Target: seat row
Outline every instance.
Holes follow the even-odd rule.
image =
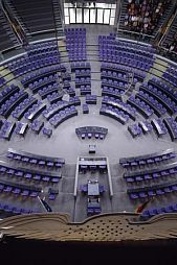
[[[98,165],[97,166],[96,162],[94,163],[93,161],[93,163],[89,165],[86,162],[85,164],[83,163],[79,165],[79,173],[84,174],[88,172],[88,171],[92,173],[96,173],[94,172],[99,171],[101,173],[106,173],[107,171],[107,165],[105,163]]]
[[[107,116],[112,118],[118,121],[122,124],[124,124],[128,122],[130,117],[129,116],[126,112],[115,107],[113,107],[109,105],[108,106],[104,104],[102,104],[102,105],[99,112],[102,115]]]
[[[17,77],[18,76],[23,75],[29,72],[40,69],[45,67],[49,67],[50,69],[50,66],[59,65],[60,63],[60,59],[58,55],[57,56],[49,57],[43,57],[39,60],[30,61],[30,59],[24,59],[21,63],[19,67],[19,65],[11,66],[9,68],[12,73]]]
[[[11,96],[12,96],[20,91],[20,88],[17,86],[13,84],[9,85],[11,86],[7,86],[3,87],[3,90],[1,90],[0,97],[0,103],[1,105],[5,103],[5,102],[11,98]]]
[[[34,72],[32,72],[29,70],[30,73],[26,72],[27,73],[21,80],[21,82],[24,87],[28,87],[29,84],[33,82],[38,81],[39,79],[47,77],[47,78],[51,75],[53,75],[59,72],[63,73],[66,72],[66,68],[65,66],[61,64],[56,64],[58,65],[52,65],[49,67],[44,67],[46,68],[41,67],[37,70]]]
[[[143,91],[138,91],[140,92],[136,94],[136,97],[143,101],[147,104],[149,105],[149,107],[153,109],[155,114],[159,117],[160,117],[167,113],[167,109],[163,106],[161,102],[160,102],[155,98],[152,96],[151,96],[147,93]]]
[[[74,105],[71,106],[66,108],[62,110],[61,110],[51,118],[49,119],[49,123],[56,128],[57,127],[63,122],[68,119],[70,118],[78,115],[78,112]]]
[[[8,176],[11,178],[15,177],[19,178],[23,178],[26,180],[32,180],[45,182],[58,183],[62,176],[61,172],[53,173],[55,172],[49,171],[45,172],[43,171],[26,168],[21,167],[13,165],[9,165],[9,164],[5,162],[1,162],[0,165],[0,173]],[[60,166],[61,168],[61,163]],[[35,159],[34,160],[35,162]]]
[[[18,105],[19,104],[25,99],[28,98],[29,94],[25,91],[21,90],[18,91],[20,92],[17,92],[2,104],[0,110],[0,115],[4,116],[3,117],[7,118]]]
[[[102,96],[108,96],[116,98],[120,98],[122,94],[126,93],[125,92],[125,88],[122,88],[121,86],[121,88],[114,84],[111,84],[107,82],[103,84],[102,85]]]
[[[115,98],[110,96],[103,96],[102,103],[103,104],[110,105],[124,111],[129,115],[132,120],[135,120],[136,118],[136,110],[133,108],[128,104],[124,102],[119,98]]]
[[[33,165],[46,166],[52,168],[61,168],[65,163],[65,159],[60,157],[52,157],[41,155],[35,154],[22,150],[16,150],[12,148],[9,148],[7,152],[7,158],[20,162]]]
[[[90,139],[94,137],[94,138],[99,139],[104,139],[106,136],[108,132],[108,129],[103,127],[95,126],[85,126],[83,127],[79,127],[75,129],[75,131],[78,137],[83,139],[88,138]]]
[[[24,207],[26,208],[21,208],[21,207],[5,203],[2,203],[1,201],[0,206],[0,211],[11,215],[29,214],[35,213],[39,213],[41,211],[37,208],[30,208]]]
[[[154,216],[156,216],[160,214],[164,214],[175,213],[177,212],[177,204],[175,203],[173,204],[172,204],[162,207],[155,207],[145,210],[141,213],[140,217],[139,217],[141,221],[145,221]]]
[[[127,103],[131,105],[131,106],[135,108],[146,118],[148,118],[153,115],[154,112],[152,108],[150,108],[150,106],[140,99],[135,97],[136,96],[131,95],[133,96],[131,96],[127,99]]]
[[[74,62],[70,64],[71,70],[71,72],[75,72],[77,70],[83,70],[81,69],[87,70],[91,70],[91,67],[90,62]]]
[[[177,162],[172,162],[174,163],[167,164],[163,166],[159,166],[156,168],[154,168],[138,171],[124,172],[123,176],[126,181],[129,182],[136,182],[145,180],[149,180],[153,179],[156,180],[156,179],[174,175],[175,174],[177,173]],[[174,158],[176,155],[175,153],[171,153],[168,155],[163,155],[160,160],[158,156],[157,155],[156,160],[158,160],[159,162],[159,160],[164,163],[164,161],[169,161],[169,160]],[[153,165],[155,158],[154,159],[149,158],[148,160],[147,158],[147,164]],[[142,160],[143,162],[144,165],[144,160]],[[136,165],[136,162],[135,163]]]
[[[70,97],[69,101],[61,101],[61,100],[56,102],[56,103],[51,104],[49,107],[44,110],[42,114],[43,114],[44,117],[48,120],[58,112],[61,110],[66,109],[64,108],[69,107],[73,105],[76,106],[81,104],[80,98],[77,96],[73,96],[75,97]]]
[[[171,117],[167,117],[169,118],[164,118],[164,122],[168,130],[172,140],[173,141],[177,139],[177,124],[176,120],[175,120]]]
[[[176,103],[169,95],[158,87],[150,84],[151,85],[145,85],[144,83],[143,87],[140,87],[140,90],[145,92],[156,98],[158,101],[159,102],[167,109],[170,114],[173,114],[177,112],[177,108]]]
[[[156,196],[160,196],[165,195],[176,192],[177,190],[177,183],[173,182],[175,183],[170,183],[165,185],[153,186],[140,189],[128,190],[127,191],[128,194],[130,199],[133,200],[149,198]]]
[[[106,77],[102,78],[101,87],[106,86],[116,88],[122,90],[126,90],[128,87],[128,80],[123,79],[119,79],[111,78],[107,76],[108,77],[104,78]]]

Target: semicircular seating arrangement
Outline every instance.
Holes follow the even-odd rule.
[[[140,201],[144,201],[155,196],[160,201],[163,196],[172,196],[176,199],[177,172],[176,157],[176,150],[171,148],[151,154],[121,158],[116,166],[108,163],[99,167],[92,165],[91,159],[91,166],[84,164],[78,168],[78,172],[74,172],[72,163],[67,163],[67,157],[42,154],[31,151],[29,144],[27,150],[20,149],[20,141],[38,141],[52,145],[61,129],[67,134],[67,125],[73,122],[75,136],[84,141],[78,141],[78,145],[88,145],[88,156],[92,158],[97,152],[96,142],[100,146],[104,146],[112,136],[115,140],[119,140],[119,131],[123,132],[127,141],[133,142],[150,137],[154,140],[161,140],[173,146],[177,137],[177,103],[175,87],[176,79],[171,77],[176,70],[175,64],[167,63],[165,72],[160,76],[155,75],[155,67],[158,58],[155,48],[149,45],[118,38],[116,34],[111,33],[97,36],[97,55],[98,61],[94,62],[90,59],[87,31],[85,27],[65,28],[66,41],[61,48],[58,40],[45,40],[27,45],[23,53],[2,64],[0,83],[1,90],[0,97],[0,139],[7,152],[0,162],[0,209],[11,214],[19,214],[45,211],[39,200],[44,198],[50,204],[53,211],[61,211],[67,196],[72,196],[72,208],[66,210],[70,214],[82,196],[79,192],[74,207],[73,191],[71,187],[75,186],[78,178],[82,186],[89,173],[93,178],[100,174],[99,180],[102,186],[113,181],[114,194],[113,199],[117,197],[116,185],[120,181],[126,201],[131,205],[131,210]],[[156,212],[162,213],[161,208],[154,207],[155,210],[143,213],[141,219],[146,221],[146,216],[151,216]],[[104,204],[104,200],[101,200],[101,211],[105,213],[110,211]],[[109,123],[114,125],[118,130],[116,136],[109,128]],[[105,190],[104,195],[109,204],[111,195]],[[85,118],[83,125],[76,125],[80,117]],[[115,212],[122,208],[113,202]],[[5,204],[3,194],[7,195],[9,203]],[[100,124],[95,123],[95,116],[100,120]],[[24,196],[29,203],[23,205]],[[58,155],[63,147],[58,145]],[[90,152],[90,146],[94,148],[94,152]],[[106,154],[100,149],[102,154],[108,159]],[[14,195],[16,201],[11,202]],[[111,178],[111,169],[114,173]],[[84,124],[88,118],[88,124]],[[64,56],[62,50],[64,46]],[[122,150],[117,150],[121,154]]]

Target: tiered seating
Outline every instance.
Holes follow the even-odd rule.
[[[86,94],[85,99],[86,103],[89,104],[97,104],[97,95],[92,95]]]
[[[47,96],[47,100],[48,100],[50,104],[56,103],[58,101],[62,99],[63,95],[63,93],[55,92],[52,93],[48,95]]]
[[[102,95],[105,95],[107,92],[107,95],[112,93],[116,96],[116,94],[118,98],[119,97],[123,94],[124,94],[128,87],[128,85],[127,81],[121,82],[123,81],[118,81],[108,77],[107,78],[103,78],[101,83],[102,91]]]
[[[18,204],[18,206],[15,204],[14,203],[8,204],[4,202],[1,202],[0,205],[0,211],[4,213],[5,213],[5,217],[7,213],[7,216],[23,214],[25,214],[37,213],[41,212],[39,208],[37,208],[26,206],[27,207],[21,206],[21,208]]]
[[[130,96],[128,100],[127,99],[127,103],[131,105],[131,106],[135,108],[146,118],[148,118],[153,115],[154,112],[152,108],[143,101],[141,99],[137,98],[134,96]]]
[[[150,86],[152,85],[148,85],[142,84],[144,85],[139,88],[141,94],[142,92],[147,95],[148,95],[148,98],[151,97],[154,99],[152,100],[157,100],[158,104],[161,104],[163,107],[164,108],[171,114],[172,114],[176,111],[175,108],[175,104],[172,103],[170,99],[165,96],[165,94],[162,94],[160,90],[156,89],[157,88]],[[156,114],[160,113],[159,112],[158,110],[154,110],[156,111]]]
[[[85,85],[78,83],[78,86],[80,86],[80,95],[82,96],[87,95],[91,95],[91,80],[88,80],[88,81]]]
[[[20,88],[19,87],[12,84],[11,86],[5,86],[1,92],[0,95],[0,104],[4,104],[5,102],[11,98],[11,96],[15,95],[14,94],[19,92],[20,90]]]
[[[42,113],[43,109],[44,111],[46,107],[46,104],[41,101],[38,100],[37,103],[33,104],[24,115],[24,116],[27,120],[32,121],[38,116]]]
[[[78,137],[83,139],[87,138],[92,139],[90,138],[100,139],[104,139],[106,136],[108,132],[108,129],[103,127],[95,126],[85,126],[83,127],[79,127],[75,129],[75,131]]]
[[[165,72],[163,74],[163,78],[168,81],[171,85],[175,87],[176,86],[177,76],[176,71],[176,67],[174,65],[170,64],[169,65],[169,66]]]
[[[102,86],[102,96],[109,96],[117,98],[120,98],[122,94],[126,93],[125,92],[124,88],[123,90],[119,88],[115,88],[111,87],[115,85],[114,84],[113,82],[108,82],[110,83],[104,83],[106,84]]]
[[[63,122],[68,119],[77,115],[78,115],[78,112],[76,108],[72,104],[72,106],[64,108],[63,110],[58,111],[58,113],[53,116],[53,117],[49,119],[49,123],[56,128],[57,127]]]
[[[124,87],[124,91],[128,86],[128,81],[126,73],[118,72],[120,73],[114,72],[103,70],[101,73],[102,86],[105,85],[111,81],[115,85],[113,86],[119,88],[119,86],[122,90]]]
[[[83,68],[85,69],[75,69],[75,76],[76,78],[83,77],[91,77],[91,69],[87,68]]]
[[[165,0],[160,2],[158,1],[149,1],[151,0],[143,1],[144,0],[137,1],[133,0],[128,2],[126,5],[126,13],[124,18],[123,25],[121,25],[122,30],[126,30],[129,32],[135,32],[145,34],[149,36],[155,36],[156,32],[157,32],[158,28],[162,26],[164,22],[168,17],[171,13],[173,9],[173,1],[167,1]]]
[[[152,217],[160,214],[164,214],[175,213],[177,212],[177,205],[175,202],[174,204],[170,204],[165,206],[159,207],[152,207],[143,211],[140,216],[140,219],[141,221],[145,221]]]
[[[152,125],[154,129],[158,136],[159,137],[160,137],[167,134],[167,132],[168,132],[166,127],[163,121],[163,119],[162,121],[159,117],[159,119],[153,119],[151,122]]]
[[[16,107],[19,104],[26,98],[28,98],[28,93],[22,90],[19,90],[19,92],[17,92],[3,103],[1,106],[0,111],[0,115],[1,115],[6,118],[7,118]]]
[[[136,110],[128,104],[123,102],[121,99],[112,97],[110,96],[104,96],[102,100],[102,104],[110,105],[119,109],[120,110],[122,110],[128,114],[131,119],[135,120],[136,118]]]
[[[71,72],[75,72],[77,70],[83,70],[83,69],[87,71],[92,69],[91,68],[90,62],[73,62],[70,64],[71,70]]]
[[[41,194],[42,188],[40,187],[32,186],[30,185],[20,184],[16,182],[6,181],[8,180],[2,180],[1,178],[0,183],[0,188],[1,192],[6,193],[11,193],[20,196],[30,197],[35,198]],[[1,170],[0,172],[2,175],[2,171]],[[0,167],[0,170],[3,168],[1,167]],[[3,173],[4,175],[4,172]]]
[[[41,155],[36,154],[32,153],[22,150],[18,150],[11,148],[9,148],[7,152],[7,158],[14,160],[18,162],[22,162],[27,164],[43,166],[43,167],[46,166],[54,169],[63,167],[65,163],[65,159],[60,157],[53,157]]]
[[[89,86],[90,88],[91,84],[91,77],[79,77],[75,78],[75,84],[76,88],[80,88],[82,86],[87,87],[85,86]]]
[[[57,101],[57,103],[54,103],[48,107],[48,108],[43,111],[43,116],[48,120],[58,112],[61,110],[66,109],[64,108],[69,107],[73,105],[76,106],[76,105],[80,105],[81,101],[80,103],[80,98],[76,96],[72,98],[70,98],[68,102],[66,101]]]
[[[65,28],[66,40],[66,48],[69,54],[69,59],[71,62],[74,61],[85,61],[86,59],[86,29],[84,28],[67,28],[66,30]]]
[[[50,76],[46,76],[32,82],[28,84],[29,89],[34,93],[38,92],[38,91],[43,89],[45,87],[49,87],[47,86],[52,85],[56,83],[56,80],[58,76],[57,74],[51,74]]]
[[[36,170],[29,168],[23,168],[18,166],[10,165],[8,164],[10,163],[2,162],[1,160],[0,165],[0,173],[5,175],[9,176],[9,178],[15,177],[15,176],[24,180],[32,180],[46,182],[54,183],[58,183],[62,175],[60,172],[54,173],[51,171],[44,171]],[[19,159],[18,161],[22,159],[22,158],[20,155],[15,157],[16,159],[16,161],[18,157]],[[14,185],[22,185],[15,182]],[[34,161],[36,161],[35,157],[34,159],[31,163]],[[3,181],[1,180],[0,180],[1,183]],[[41,187],[39,190],[41,191]],[[29,157],[28,159],[30,160]],[[24,156],[25,158],[25,155]]]
[[[164,122],[168,130],[172,140],[173,141],[177,139],[177,122],[171,117],[167,117],[169,118],[164,118]]]
[[[43,56],[40,60],[33,60],[27,57],[27,58],[22,56],[18,59],[16,59],[8,64],[8,67],[13,74],[17,77],[25,74],[30,73],[30,75],[25,75],[27,76],[23,77],[21,81],[24,86],[26,86],[31,82],[35,80],[37,75],[38,79],[44,76],[47,76],[57,72],[58,71],[66,71],[65,67],[60,64],[60,60],[58,56],[53,57],[48,59],[48,58]],[[35,71],[33,70],[37,71],[31,73],[31,71]]]
[[[129,116],[126,112],[115,107],[110,106],[112,105],[107,105],[103,104],[102,105],[100,109],[100,114],[103,115],[110,117],[118,121],[123,124],[127,123],[130,117]]]
[[[29,45],[25,47],[25,51],[26,50],[29,57],[33,59],[34,58],[39,59],[43,57],[44,56],[50,57],[51,56],[58,55],[58,56],[60,55],[58,47],[58,45],[57,41],[51,40],[53,41],[46,41],[38,43],[32,44]]]
[[[141,188],[127,189],[127,192],[129,196],[129,198],[133,200],[140,199],[148,198],[149,197],[160,196],[171,193],[175,193],[177,190],[177,183],[176,181],[168,183],[150,186],[145,187]]]
[[[126,66],[122,65],[109,63],[103,62],[101,64],[101,72],[106,71],[111,71],[112,75],[113,73],[117,73],[117,75],[120,73],[126,74],[126,76],[128,76],[127,73],[133,72],[132,71],[131,67]],[[139,81],[139,82],[143,82],[144,79],[146,75],[146,73],[138,69],[134,69],[134,71],[133,84],[134,84]]]
[[[135,183],[144,181],[155,180],[169,176],[171,176],[177,173],[177,166],[176,168],[177,163],[175,161],[174,163],[168,164],[167,165],[156,168],[148,169],[140,171],[128,172],[124,173],[124,175],[123,176],[128,183]],[[149,158],[148,161],[149,164],[154,164],[153,159]],[[150,188],[152,187],[148,187],[146,188]],[[136,162],[135,163],[136,165]]]
[[[134,66],[134,68],[146,71],[148,71],[153,64],[154,59],[151,47],[140,45],[137,46],[137,51],[135,55],[134,49],[129,42],[123,43],[123,46],[121,41],[115,39],[115,36],[108,35],[110,36],[99,36],[99,53],[100,61],[108,63],[112,63],[119,64],[131,67]],[[126,50],[125,48],[124,44],[125,46],[126,44]],[[136,47],[134,43],[135,48],[136,50]]]
[[[150,121],[144,120],[146,121],[140,121],[136,123],[132,124],[128,126],[128,130],[131,134],[134,137],[142,135],[152,131],[153,129],[153,127]]]
[[[10,140],[10,139],[15,127],[15,123],[11,121],[5,120],[3,121],[1,121],[0,132],[0,138],[7,139],[5,140]]]
[[[149,154],[137,156],[129,157],[124,157],[119,159],[119,163],[122,167],[126,168],[130,168],[136,166],[134,167],[141,166],[149,165],[155,164],[161,162],[168,161],[175,158],[176,156],[174,149],[169,149]]]
[[[140,91],[140,92],[136,94],[137,99],[138,98],[150,106],[151,109],[153,109],[155,114],[159,117],[160,117],[165,114],[166,114],[167,111],[165,107],[160,103],[159,103],[157,99],[147,93],[143,91]]]
[[[165,83],[161,82],[157,79],[153,78],[155,79],[149,80],[147,85],[143,85],[144,88],[143,89],[141,88],[139,89],[143,90],[148,93],[155,97],[158,101],[162,103],[165,108],[168,109],[169,113],[172,114],[176,113],[177,111],[177,100],[175,94],[175,92],[169,90],[167,85]]]
[[[33,109],[34,103],[35,105],[38,101],[37,99],[32,96],[27,97],[29,98],[23,99],[25,100],[21,102],[15,109],[12,113],[12,116],[17,119],[20,120],[28,110],[29,109],[32,107]]]

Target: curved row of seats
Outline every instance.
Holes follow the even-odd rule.
[[[25,207],[16,206],[15,204],[11,204],[3,203],[1,201],[0,206],[0,212],[5,213],[9,213],[7,214],[13,215],[28,214],[37,213],[42,212],[37,208],[32,207],[32,208],[27,207],[23,208]]]
[[[148,104],[151,109],[153,109],[155,114],[159,117],[160,117],[167,113],[167,109],[153,97],[149,95],[149,94],[142,91],[140,91],[140,92],[136,94],[136,97],[143,101],[147,104]]]
[[[162,178],[167,176],[171,176],[177,173],[177,162],[173,162],[173,163],[162,165],[164,166],[159,166],[155,168],[147,169],[139,171],[124,172],[123,176],[126,181],[129,182],[139,182],[152,179],[157,180],[158,178]],[[176,157],[176,153],[175,155],[173,152],[166,155],[165,155],[163,160],[163,155],[161,158],[161,162],[167,161]],[[153,165],[155,159],[151,158],[149,158],[146,164]],[[157,157],[156,160],[160,160],[160,157]],[[146,161],[141,160],[144,162]],[[136,164],[136,162],[133,163]]]
[[[9,165],[9,163],[4,162],[0,162],[0,173],[4,175],[9,176],[10,179],[14,179],[12,178],[15,177],[19,179],[28,180],[36,180],[34,181],[49,183],[49,182],[54,183],[58,183],[62,176],[61,172],[59,172],[55,173],[51,171],[47,171],[35,170],[30,168],[26,168],[13,165]],[[19,185],[16,181],[14,185]]]
[[[107,105],[103,104],[102,105],[99,112],[102,115],[107,116],[112,118],[116,120],[117,121],[118,121],[122,124],[124,124],[128,122],[130,117],[129,116],[126,112],[115,107],[110,106],[112,105]]]
[[[133,96],[131,96],[127,99],[127,103],[131,105],[131,106],[135,108],[146,118],[147,118],[151,117],[154,113],[153,109],[146,103],[142,100],[132,95]]]
[[[61,110],[56,114],[49,119],[49,123],[53,126],[55,127],[53,128],[57,128],[61,123],[70,118],[78,115],[78,112],[74,105],[72,105],[72,106],[64,108],[65,109]]]
[[[65,159],[60,157],[52,157],[48,156],[40,155],[33,153],[28,152],[23,150],[16,150],[12,148],[9,148],[7,152],[7,158],[14,160],[18,162],[22,162],[27,164],[34,165],[42,166],[42,167],[46,166],[54,169],[63,167],[65,163]]]
[[[101,73],[103,71],[111,71],[113,74],[113,72],[120,73],[120,72],[126,74],[130,72],[132,72],[132,68],[127,66],[114,63],[110,63],[102,62],[101,65],[100,69]],[[146,73],[145,72],[138,69],[134,69],[134,82],[136,81],[135,79],[137,79],[137,81],[141,81],[142,82],[146,76]]]
[[[132,120],[136,120],[136,117],[137,113],[135,109],[128,104],[122,101],[121,99],[112,97],[110,96],[103,96],[102,100],[102,104],[110,105],[115,107],[121,110],[122,110],[128,114]]]
[[[176,156],[174,149],[167,149],[162,151],[149,154],[142,155],[138,156],[128,157],[123,157],[119,159],[119,164],[123,167],[128,169],[128,168],[140,166],[145,166],[150,164],[152,165],[161,162],[168,161],[175,158]]]
[[[160,196],[169,194],[174,193],[176,193],[177,189],[177,181],[175,182],[158,185],[143,187],[144,188],[129,189],[128,188],[127,193],[130,199],[133,200],[149,198],[156,196]]]
[[[143,211],[140,216],[141,217],[139,217],[141,221],[145,221],[152,217],[160,214],[164,214],[175,213],[177,212],[177,205],[175,202],[174,204],[170,204],[166,206],[160,207],[152,207]]]
[[[42,115],[48,120],[51,118],[61,110],[65,109],[67,107],[80,105],[81,103],[80,98],[77,96],[73,97],[70,97],[69,101],[68,102],[66,101],[61,101],[61,100],[56,102],[56,103],[51,104],[50,106],[43,111]]]
[[[57,72],[61,72],[62,73],[66,72],[66,67],[61,64],[57,64],[59,65],[53,65],[49,67],[45,67],[45,68],[40,67],[40,69],[36,69],[35,72],[31,72],[31,70],[30,70],[24,74],[26,75],[22,77],[21,82],[24,87],[26,87],[31,83],[39,80],[39,79],[47,77],[47,78],[51,75],[53,75],[57,73]]]

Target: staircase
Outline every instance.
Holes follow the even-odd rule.
[[[150,68],[149,73],[150,74],[154,75],[161,78],[163,74],[167,69],[168,67],[168,63],[162,60],[163,59],[156,58],[152,67]]]
[[[16,10],[13,5],[12,5],[10,0],[6,0],[6,2],[4,3],[6,3],[5,7],[7,10],[9,17],[11,16],[12,19],[13,17],[15,21],[18,22],[18,26],[20,26],[22,30],[26,36],[26,37],[29,43],[30,41],[31,43],[32,39],[31,35],[26,27],[23,22],[21,18],[18,14]]]
[[[53,4],[53,14],[54,16],[56,29],[57,37],[64,37],[63,19],[62,8],[60,3],[59,0],[52,0]]]

